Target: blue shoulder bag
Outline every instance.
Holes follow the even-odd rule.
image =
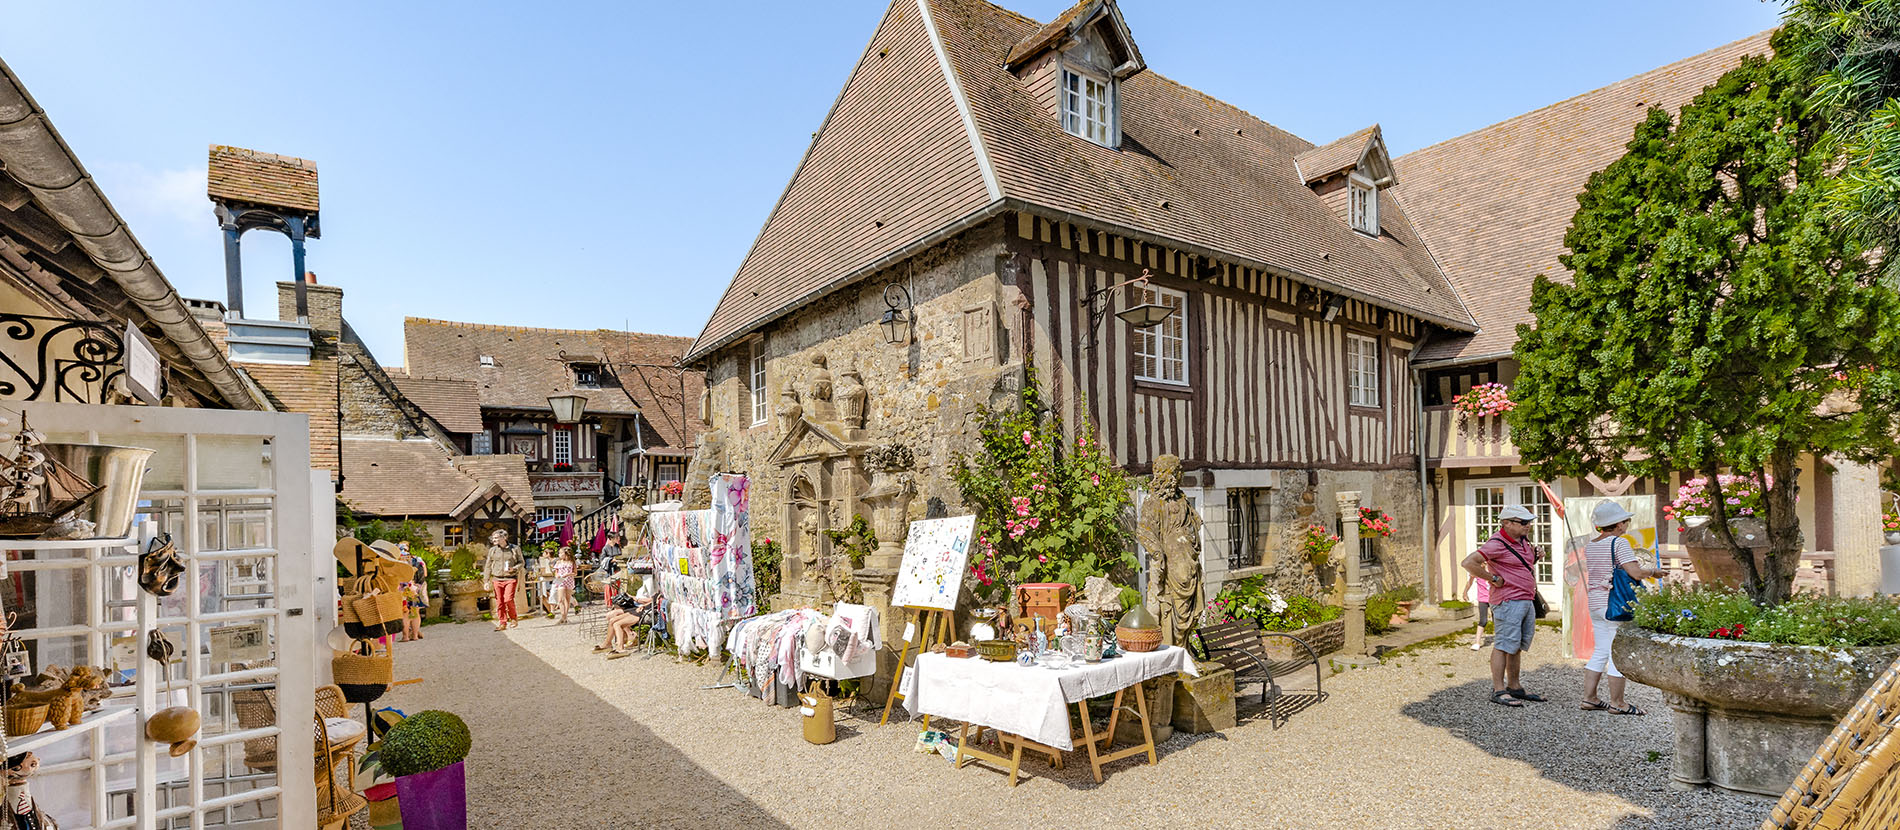
[[[1611,542],[1611,553],[1610,558],[1612,569],[1605,619],[1610,621],[1625,622],[1633,619],[1633,607],[1637,599],[1637,582],[1615,560],[1616,543],[1622,537],[1612,537]]]

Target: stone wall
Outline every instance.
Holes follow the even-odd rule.
[[[747,345],[743,340],[710,359],[708,381],[712,427],[728,437],[722,469],[745,471],[754,478],[750,496],[754,538],[785,539],[784,515],[788,478],[769,460],[788,427],[780,416],[785,389],[813,373],[812,356],[824,356],[833,377],[855,369],[869,394],[862,442],[870,445],[903,444],[914,453],[918,495],[910,507],[910,519],[964,512],[949,474],[954,454],[975,447],[976,413],[981,406],[1007,405],[1020,388],[1021,360],[1003,344],[987,359],[964,360],[963,311],[972,306],[1006,307],[1016,289],[999,284],[1000,229],[980,229],[835,295],[768,327],[764,336],[767,397],[773,414],[762,424],[752,426],[746,374]],[[914,336],[907,345],[890,345],[879,322],[886,309],[883,294],[886,283],[908,279],[918,321]],[[851,516],[835,516],[833,524],[850,522]]]
[[[1302,532],[1309,523],[1335,528],[1338,517],[1336,492],[1361,491],[1363,505],[1384,511],[1394,519],[1394,535],[1371,543],[1379,564],[1365,571],[1369,592],[1422,582],[1422,549],[1418,477],[1412,470],[1284,470],[1215,470],[1201,473],[1204,487],[1191,492],[1202,506],[1204,585],[1211,600],[1225,581],[1265,574],[1270,585],[1282,593],[1315,593],[1323,586],[1299,551]],[[1230,488],[1266,488],[1269,508],[1268,547],[1259,566],[1229,571],[1230,536],[1228,507]]]

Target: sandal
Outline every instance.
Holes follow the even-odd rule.
[[[1645,711],[1632,704],[1628,704],[1624,708],[1606,707],[1609,712],[1618,715],[1630,715],[1639,716],[1646,715]]]
[[[626,657],[631,656],[632,652],[615,650],[606,657],[607,660],[614,660]]]
[[[1609,711],[1613,708],[1600,701],[1590,701],[1586,700],[1582,701],[1579,708],[1584,711]]]
[[[1512,708],[1522,708],[1523,704],[1518,702],[1506,691],[1500,690],[1492,693],[1489,699],[1492,703]]]
[[[1537,694],[1529,693],[1520,687],[1516,689],[1507,689],[1506,693],[1517,700],[1531,702],[1547,702],[1547,699]]]

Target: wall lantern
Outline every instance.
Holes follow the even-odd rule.
[[[1087,348],[1093,349],[1097,341],[1097,332],[1112,303],[1107,301],[1113,291],[1129,286],[1149,284],[1152,274],[1145,267],[1140,276],[1126,280],[1092,291],[1080,301],[1088,316],[1089,332]],[[1151,303],[1145,303],[1115,312],[1115,316],[1138,329],[1151,329],[1173,316],[1177,310],[1173,307]]]
[[[888,309],[883,313],[881,323],[886,335],[887,343],[893,345],[905,345],[913,332],[916,320],[913,301],[908,289],[893,281],[884,287],[884,300]]]
[[[553,412],[556,421],[565,424],[574,424],[579,422],[583,416],[587,399],[583,396],[575,394],[552,395],[547,399]]]

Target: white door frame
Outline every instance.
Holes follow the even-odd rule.
[[[1478,532],[1476,491],[1480,488],[1505,488],[1506,504],[1519,503],[1520,496],[1511,488],[1528,487],[1543,495],[1537,481],[1529,476],[1515,476],[1467,479],[1464,483],[1464,499],[1460,509],[1463,527],[1473,549],[1482,544],[1489,536],[1480,536]],[[1544,552],[1550,565],[1550,580],[1538,579],[1539,593],[1543,595],[1547,602],[1556,603],[1561,593],[1561,568],[1555,559],[1561,549],[1565,522],[1555,514],[1564,496],[1561,482],[1549,483],[1551,491],[1558,497],[1558,502],[1550,505],[1549,530],[1550,541]]]

